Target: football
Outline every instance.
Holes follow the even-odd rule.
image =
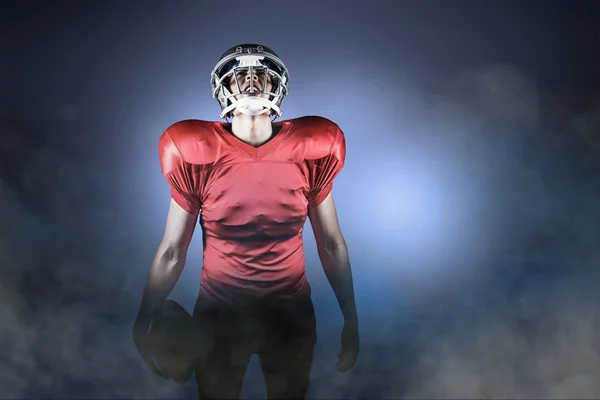
[[[172,380],[180,384],[186,383],[194,371],[198,342],[193,318],[181,305],[172,300],[166,300],[156,312],[153,317],[152,325],[149,332],[152,345],[152,355],[159,368]]]

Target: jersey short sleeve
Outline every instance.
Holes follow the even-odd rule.
[[[159,155],[161,170],[163,175],[169,184],[171,189],[171,196],[178,205],[191,214],[198,215],[200,210],[201,204],[198,189],[198,177],[194,172],[191,164],[185,161],[171,136],[168,130],[164,132],[159,141]]]
[[[310,178],[310,189],[307,198],[309,203],[308,205],[309,209],[316,207],[322,203],[332,190],[334,179],[342,169],[345,161],[346,149],[345,137],[341,129],[336,128],[336,132],[330,149],[327,155],[321,159],[315,160],[312,163]]]

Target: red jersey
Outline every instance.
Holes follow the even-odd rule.
[[[320,204],[330,193],[334,179],[343,167],[346,152],[344,134],[335,123],[320,117],[304,117],[276,123],[280,130],[269,142],[257,147],[251,146],[229,132],[226,123],[195,120],[181,121],[168,128],[160,138],[159,153],[162,172],[170,185],[172,198],[187,212],[200,216],[200,223],[203,232],[204,262],[202,271],[200,296],[233,304],[237,298],[275,296],[290,298],[310,298],[310,286],[306,279],[302,233],[309,209]]]

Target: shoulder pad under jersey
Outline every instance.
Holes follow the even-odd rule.
[[[168,135],[179,152],[183,160],[188,163],[197,165],[208,164],[214,161],[216,150],[221,142],[215,131],[215,122],[199,120],[184,120],[173,124],[167,129],[163,135]]]
[[[319,159],[330,155],[338,145],[344,144],[344,134],[336,123],[326,118],[317,116],[305,116],[294,120],[294,134],[300,140],[304,140],[305,150],[305,160]]]

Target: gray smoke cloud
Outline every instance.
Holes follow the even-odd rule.
[[[139,301],[139,294],[126,291],[124,285],[125,270],[132,265],[147,263],[148,257],[131,251],[136,245],[123,227],[126,218],[110,194],[115,190],[104,183],[110,179],[106,163],[90,152],[82,138],[78,107],[68,105],[54,109],[43,116],[4,114],[0,132],[3,142],[0,166],[0,246],[3,273],[0,282],[0,333],[2,368],[0,375],[0,397],[5,398],[169,398],[179,390],[150,376],[131,344],[131,310]]]
[[[598,199],[598,108],[592,104],[582,110],[568,110],[566,102],[558,109],[544,108],[536,82],[510,66],[495,66],[466,73],[458,79],[433,107],[432,121],[454,128],[449,139],[488,159],[482,174],[486,184],[482,187],[499,197],[499,201],[490,203],[490,209],[502,210],[498,218],[509,220],[506,225],[491,220],[490,229],[510,226],[502,243],[480,268],[493,271],[478,289],[465,285],[463,293],[442,301],[420,319],[422,323],[411,345],[419,349],[410,373],[410,382],[404,395],[408,398],[599,398],[600,392],[597,376],[600,367],[597,306],[600,299],[597,289],[600,254],[597,249],[599,203],[590,199]],[[391,383],[385,397],[398,398],[397,388]],[[401,374],[395,377],[401,381],[407,377]],[[509,151],[502,154],[503,146],[508,146]]]

